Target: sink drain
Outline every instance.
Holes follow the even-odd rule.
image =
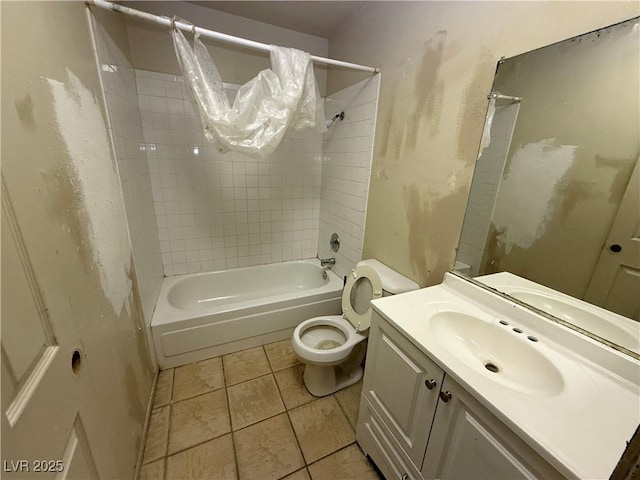
[[[484,365],[486,369],[494,373],[496,373],[500,370],[498,366],[493,363],[489,362],[488,362]]]

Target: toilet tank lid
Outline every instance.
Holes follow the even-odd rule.
[[[391,294],[397,294],[419,289],[420,288],[417,283],[392,269],[376,259],[369,259],[357,262],[356,267],[363,265],[367,265],[374,269],[379,275],[382,285],[383,290]]]

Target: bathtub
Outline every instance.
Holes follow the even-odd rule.
[[[312,259],[248,267],[222,271],[165,277],[152,319],[151,329],[158,362],[161,368],[169,368],[288,338],[299,323],[315,316],[340,314],[343,281],[331,271],[321,268],[318,259]]]

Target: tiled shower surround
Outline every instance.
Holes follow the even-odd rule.
[[[519,109],[518,102],[504,105],[497,106],[491,130],[491,140],[489,145],[482,153],[477,162],[458,250],[458,259],[472,267],[470,271],[472,276],[478,276],[493,214],[493,207],[503,173]]]
[[[325,104],[325,114],[329,118],[341,111],[345,112],[344,120],[335,122],[324,135],[318,255],[323,258],[328,257],[336,257],[334,272],[340,276],[346,275],[362,257],[362,247],[371,167],[373,143],[379,88],[379,74],[346,88],[328,97]],[[333,232],[339,233],[341,241],[340,250],[334,253],[330,248],[329,241]]]
[[[262,160],[233,152],[221,154],[203,138],[199,119],[180,76],[136,70],[136,81],[147,157],[165,275],[200,272],[315,257],[319,251],[318,239],[328,244],[328,230],[337,231],[344,240],[336,271],[340,276],[349,271],[360,258],[377,94],[378,77],[349,87],[327,101],[327,116],[333,113],[333,105],[348,112],[343,125],[334,125],[325,135],[311,130],[288,133],[274,154]],[[233,94],[233,86],[229,86],[229,94]]]

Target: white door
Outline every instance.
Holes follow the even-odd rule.
[[[637,161],[597,264],[585,294],[584,300],[630,318],[640,320],[640,161]]]
[[[2,435],[1,450],[3,478],[69,478],[87,479],[98,477],[83,427],[78,405],[81,405],[83,376],[82,348],[74,334],[70,319],[54,319],[49,316],[46,303],[20,232],[19,222],[14,213],[4,176],[2,180],[1,254],[1,373]]]

